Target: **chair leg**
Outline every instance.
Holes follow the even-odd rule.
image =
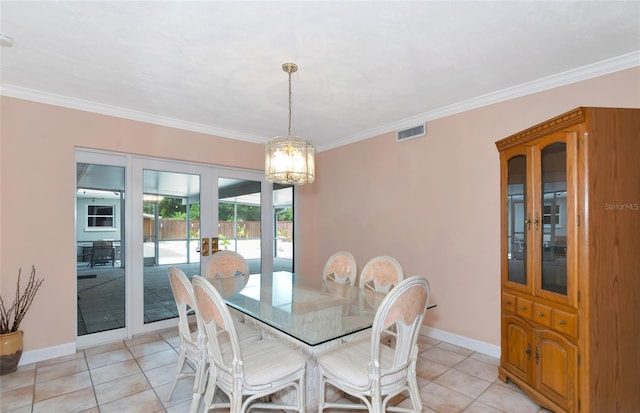
[[[177,383],[180,378],[186,359],[186,355],[183,351],[181,348],[181,350],[178,362],[177,364],[175,377],[174,379],[167,398],[167,401],[170,401],[177,385]]]
[[[197,413],[200,403],[201,398],[204,391],[206,379],[207,374],[206,363],[201,360],[196,366],[195,376],[193,390],[193,394],[192,401],[190,409],[190,413]]]
[[[414,375],[409,381],[409,394],[415,411],[422,411],[422,402],[418,385],[416,377]]]
[[[371,412],[374,413],[384,413],[382,403],[382,398],[373,396],[372,398],[371,396]]]
[[[201,398],[201,394],[199,393],[195,393],[194,391],[191,404],[189,412],[192,413],[197,413],[200,403]]]
[[[326,388],[325,384],[325,380],[323,376],[321,376],[320,384],[319,388],[320,388],[319,402],[319,406],[318,413],[324,413],[325,397]]]
[[[374,386],[374,390],[372,395],[370,397],[370,404],[369,408],[370,412],[375,413],[384,413],[383,407],[384,398],[381,393],[379,386]],[[365,402],[366,405],[366,399]],[[362,398],[365,399],[367,398]]]
[[[298,390],[299,391],[298,398],[298,406],[300,413],[305,413],[306,405],[306,381],[305,374],[303,374],[299,381]]]
[[[208,379],[206,385],[204,394],[203,399],[205,409],[203,410],[206,412],[211,409],[213,404],[213,400],[215,396],[216,384],[215,370],[209,370]]]
[[[194,384],[194,392],[201,394],[203,394],[205,390],[207,378],[209,371],[208,366],[206,362],[202,361],[196,367],[196,372]]]
[[[421,411],[423,407],[419,387],[417,381],[417,376],[416,367],[417,363],[418,347],[416,343],[413,350],[412,359],[408,375],[408,379],[409,395],[411,399],[415,411]]]
[[[243,406],[243,402],[241,393],[236,391],[231,395],[230,400],[231,404],[230,405],[230,412],[236,412],[245,413],[246,411],[246,407],[248,406]]]

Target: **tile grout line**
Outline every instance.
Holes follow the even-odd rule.
[[[91,370],[86,352],[85,353],[84,348],[82,351],[85,362],[87,366],[87,370],[89,374],[89,377],[94,398],[95,402],[95,405],[99,412],[99,406],[95,389],[95,386],[91,372]]]
[[[450,352],[454,362],[460,355],[463,358],[449,366],[442,365],[447,369],[436,376],[431,380],[427,380],[425,376],[421,376],[426,382],[422,389],[432,383],[442,386],[452,393],[472,399],[461,411],[462,412],[469,410],[470,406],[477,402],[489,406],[499,412],[506,413],[502,409],[484,401],[480,402],[479,399],[484,395],[491,391],[492,387],[500,385],[499,378],[494,377],[492,382],[483,377],[489,377],[488,370],[485,375],[485,368],[494,370],[498,367],[489,360],[483,360],[475,357],[479,352],[455,351],[457,349],[444,346],[439,346],[445,342],[439,342],[434,344],[425,343],[425,348],[422,353],[435,348],[437,351]],[[153,386],[148,376],[149,372],[143,371],[140,359],[155,353],[154,348],[147,350],[143,348],[142,353],[137,358],[134,354],[132,348],[136,346],[143,346],[146,344],[159,344],[168,345],[173,351],[173,353],[179,354],[179,346],[171,345],[177,338],[172,330],[157,332],[157,337],[140,340],[141,342],[137,343],[133,340],[119,340],[122,344],[122,348],[126,348],[127,353],[143,375],[146,383],[153,392],[160,405],[158,410],[153,411],[155,412],[182,411],[183,407],[184,401],[177,402],[169,406],[165,404],[158,390],[166,384],[160,384]],[[436,382],[436,380],[452,370],[458,374],[462,374],[489,384],[489,385],[475,397],[470,396],[461,392],[465,390],[465,387],[457,386],[458,390]],[[89,383],[92,389],[95,408],[99,411],[101,410],[97,398],[96,387],[88,359],[90,356],[85,350],[87,349],[81,349],[82,353],[74,358],[57,363],[49,364],[51,366],[76,359],[82,359],[89,375]],[[34,387],[30,396],[31,406],[24,405],[20,407],[21,411],[37,411],[35,400],[38,374],[45,366],[39,366],[37,362],[33,369],[33,374],[26,383],[30,383]],[[468,372],[461,368],[461,364],[471,361],[477,366],[469,365],[470,371],[477,371],[479,375]],[[440,362],[431,360],[423,356],[418,356],[428,363],[442,364]],[[112,362],[99,367],[105,367],[112,366],[122,361]],[[72,393],[64,392],[52,397],[58,397]],[[538,407],[538,413],[547,411]],[[95,355],[106,353],[108,351],[101,351]],[[442,353],[442,357],[449,357],[446,353]],[[108,402],[110,403],[123,399],[121,398]],[[511,392],[515,392],[515,389],[507,388]],[[144,354],[146,351],[154,351],[149,354]],[[138,392],[127,397],[133,396],[142,392]],[[111,380],[116,380],[120,377],[118,377]],[[55,366],[51,368],[55,371]],[[47,370],[47,374],[52,373]],[[42,399],[39,403],[44,402]],[[453,357],[454,354],[458,356]],[[44,400],[51,399],[51,397]]]
[[[466,355],[464,359],[463,359],[451,366],[447,366],[447,370],[435,377],[431,380],[429,382],[425,387],[432,383],[444,387],[450,391],[467,398],[471,398],[472,399],[470,403],[463,408],[462,413],[467,409],[481,397],[495,382],[496,378],[493,382],[489,382],[489,381],[482,378],[466,372],[456,369],[456,367],[465,361],[472,358],[472,356],[477,352],[473,352],[472,354]],[[472,397],[449,387],[435,382],[435,380],[452,370],[455,370],[460,373],[468,375],[475,378],[489,383],[489,386],[482,391],[477,397]],[[454,351],[440,348],[442,350],[449,351],[456,354],[465,355]],[[481,360],[473,359],[473,360],[492,366],[492,365]],[[490,405],[493,408],[503,413],[505,413],[502,410]],[[436,348],[440,343],[429,348]],[[429,361],[437,363],[437,362],[427,359]]]
[[[166,412],[166,408],[160,396],[157,392],[155,388],[148,379],[147,375],[140,364],[137,357],[133,353],[130,348],[130,347],[126,342],[126,340],[123,340],[123,343],[127,350],[131,354],[132,358],[140,370],[145,380],[154,394],[157,398],[162,406],[162,410],[157,410],[151,413]],[[159,332],[158,335],[163,341],[164,338]],[[140,394],[144,391],[136,393],[136,394]],[[143,358],[146,354],[141,355]],[[169,343],[169,345],[173,350],[173,348]],[[145,342],[141,344],[146,344]],[[128,397],[133,395],[129,395]]]

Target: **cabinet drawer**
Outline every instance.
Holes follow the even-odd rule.
[[[552,308],[548,306],[537,303],[534,303],[533,308],[533,320],[538,323],[545,326],[550,327],[552,326]]]
[[[559,310],[555,309],[553,312],[553,328],[559,331],[567,334],[573,337],[577,337],[578,332],[577,315],[569,313]]]
[[[504,310],[515,312],[516,298],[514,295],[503,293],[502,296],[502,303]]]
[[[518,297],[516,303],[516,313],[519,315],[528,319],[531,319],[531,315],[532,303],[530,300],[527,300],[520,297]]]

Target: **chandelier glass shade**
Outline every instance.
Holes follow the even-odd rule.
[[[279,136],[272,139],[268,142],[265,148],[265,177],[268,182],[293,185],[302,185],[308,183],[312,183],[315,179],[315,168],[314,164],[315,148],[309,141],[291,134],[292,110],[291,74],[297,70],[297,65],[293,63],[284,63],[282,69],[289,74],[289,109],[288,116],[289,122],[288,135],[285,137]]]

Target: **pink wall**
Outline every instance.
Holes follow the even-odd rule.
[[[499,180],[499,158],[495,141],[579,106],[605,106],[640,107],[640,68],[615,74],[496,104],[429,122],[426,136],[396,144],[394,132],[320,153],[317,160],[317,180],[312,186],[301,188],[298,207],[301,217],[296,235],[304,236],[305,260],[298,260],[298,272],[313,273],[335,251],[345,249],[354,253],[359,268],[376,255],[392,255],[399,259],[407,275],[424,274],[430,281],[433,302],[439,306],[426,317],[425,325],[494,345],[500,345]]]
[[[297,210],[297,270],[303,274],[319,274],[326,258],[341,248],[354,252],[360,268],[374,255],[387,254],[398,257],[408,275],[423,274],[430,279],[433,300],[439,307],[426,318],[427,325],[487,343],[499,345],[498,156],[494,141],[577,106],[615,106],[640,107],[640,67],[610,75],[429,122],[427,137],[396,144],[392,133],[317,154],[317,182],[298,189]],[[45,282],[22,326],[26,330],[25,351],[75,342],[75,261],[74,221],[75,147],[83,147],[252,169],[263,169],[263,146],[101,115],[2,97],[0,123],[0,292],[3,297],[12,297],[19,266],[27,275],[33,263]]]
[[[15,290],[18,268],[23,267],[23,276],[28,277],[32,264],[36,266],[37,275],[45,280],[22,326],[25,331],[25,351],[75,342],[76,283],[75,254],[75,181],[74,148],[79,147],[99,149],[252,169],[263,169],[264,149],[262,145],[243,142],[165,127],[10,98],[2,97],[0,166],[1,186],[0,248],[1,293],[4,300],[12,300]]]

